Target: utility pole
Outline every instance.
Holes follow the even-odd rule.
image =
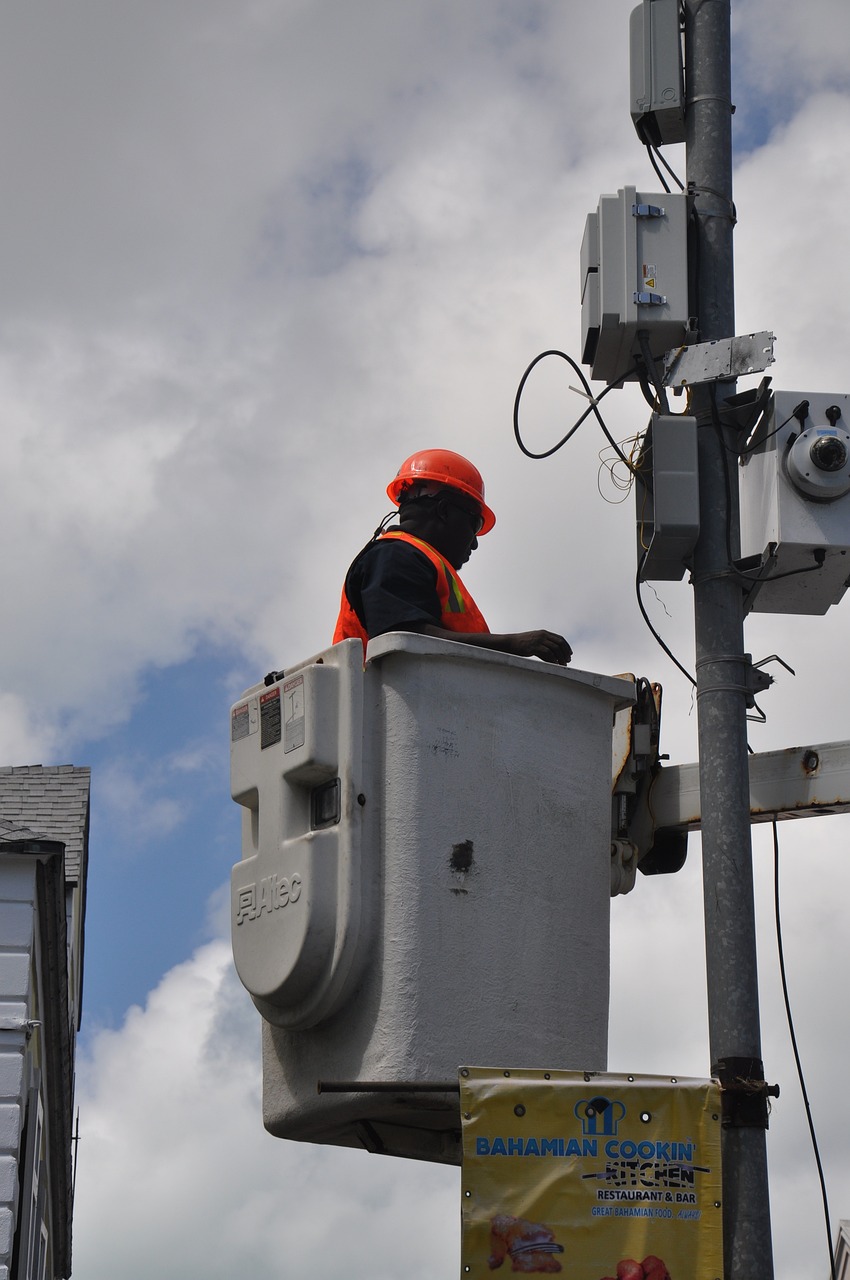
[[[726,1280],[773,1280],[765,1132],[767,1103],[761,1058],[746,727],[748,670],[743,634],[743,593],[729,562],[738,553],[737,459],[732,431],[723,425],[713,399],[715,383],[694,387],[692,409],[699,426],[699,484],[701,523],[693,570],[708,1007],[712,1071],[725,1085],[723,1148],[723,1219]],[[730,0],[684,0],[687,102],[687,180],[695,199],[697,304],[700,342],[734,336]],[[734,383],[718,386],[718,400],[734,391]]]

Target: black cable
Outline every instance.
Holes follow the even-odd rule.
[[[750,574],[733,566],[733,571],[740,580],[747,583],[769,583],[779,581],[791,577],[819,571],[822,567],[824,562],[825,557],[817,561],[812,565],[803,567],[764,577],[759,577],[759,569]],[[818,551],[812,552],[817,557]]]
[[[673,179],[680,191],[684,191],[685,185],[683,181],[677,175],[661,153],[656,151],[659,160]]]
[[[696,688],[696,680],[678,660],[663,640],[653,625],[644,606],[640,591],[641,575],[648,554],[645,550],[639,562],[635,581],[636,595],[638,606],[645,623],[656,641],[668,657],[691,684]]]
[[[379,538],[393,519],[397,518],[399,512],[394,509],[385,515],[374,532],[370,541],[369,546]]]
[[[638,379],[641,392],[645,400],[653,412],[658,412],[658,407],[657,396],[652,388],[646,375],[643,372]]]
[[[670,194],[671,190],[660,170],[656,157],[658,153],[651,143],[645,140],[644,144],[646,148],[647,155],[658,179],[664,189],[665,193]]]
[[[565,352],[555,349],[550,349],[541,353],[533,359],[523,374],[518,387],[514,403],[513,418],[514,435],[519,448],[529,458],[539,460],[550,457],[565,445],[591,413],[595,415],[606,438],[620,459],[631,471],[632,465],[611,434],[598,409],[598,403],[612,390],[620,386],[635,370],[630,369],[618,379],[607,386],[598,397],[594,397],[589,384],[580,366]],[[576,373],[582,384],[584,391],[591,403],[566,434],[554,445],[545,451],[537,453],[527,448],[521,437],[519,422],[519,407],[526,383],[532,371],[540,361],[550,356],[556,356],[566,361]]]
[[[669,405],[666,392],[659,374],[656,361],[652,355],[648,330],[637,330],[637,337],[647,377],[655,391],[655,408],[665,414],[669,414]]]
[[[368,543],[358,551],[351,564],[348,571],[349,573],[360,560],[373,546],[383,533],[392,520],[398,517],[398,511],[394,509],[384,516],[372,535]]]
[[[805,1108],[808,1125],[820,1184],[831,1270],[831,1280],[836,1280],[836,1269],[827,1192],[824,1174],[794,1028],[788,991],[782,938],[779,889],[779,853],[778,824],[775,818],[772,823],[774,848],[774,899],[776,932],[781,982],[786,1015],[792,1047]]]
[[[801,406],[799,404],[795,409],[782,423],[753,444],[746,446],[739,451],[739,457],[743,457],[751,453],[765,441],[769,439],[783,429],[796,415]]]
[[[647,149],[649,153],[651,162],[666,192],[670,194],[670,188],[666,183],[657,166],[656,160],[661,163],[678,187],[680,191],[684,191],[684,184],[661,153],[659,149],[651,144],[647,144]]]

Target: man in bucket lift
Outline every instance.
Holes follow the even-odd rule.
[[[386,493],[399,508],[399,525],[384,530],[384,520],[367,546],[358,555],[347,572],[333,643],[358,636],[365,646],[369,638],[391,631],[410,631],[564,665],[570,662],[572,648],[561,635],[544,630],[515,633],[491,633],[477,606],[456,572],[469,558],[481,537],[495,525],[495,515],[485,503],[483,479],[475,466],[460,455],[448,450],[430,449],[415,453],[403,463]]]

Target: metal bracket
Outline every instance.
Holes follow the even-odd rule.
[[[773,683],[773,678],[761,669],[770,663],[777,662],[787,671],[793,676],[796,676],[796,671],[777,654],[772,654],[760,660],[753,665],[754,680],[756,681],[754,688],[756,693]]]
[[[649,800],[663,757],[659,754],[662,686],[642,678],[636,681],[636,700],[634,705],[617,713],[614,724],[613,751],[611,872],[611,896],[627,893],[634,887],[636,868],[644,874],[666,874],[678,871],[684,865],[687,849],[687,831],[659,832]]]
[[[750,655],[746,673],[750,694],[747,705],[755,706],[755,695],[764,691],[773,684],[773,677],[760,669],[761,664],[753,664]]]
[[[766,663],[777,661],[794,676],[794,670],[777,655],[771,655],[754,664],[751,655],[719,654],[698,661],[696,665],[697,669],[718,664],[728,664],[734,668],[744,667],[744,684],[736,683],[732,680],[725,682],[703,683],[698,691],[697,697],[701,697],[718,691],[742,692],[746,696],[747,707],[758,712],[758,719],[763,722],[766,718],[756,704],[756,694],[763,692],[773,684],[773,677],[761,669]]]
[[[629,893],[634,887],[638,862],[638,847],[630,841],[622,839],[613,839],[611,850],[611,897]]]
[[[632,203],[632,214],[636,217],[664,217],[666,214],[666,208],[647,203]]]
[[[719,1079],[721,1088],[722,1114],[722,1124],[724,1128],[768,1128],[769,1097],[779,1097],[780,1085],[768,1085],[764,1078],[764,1068],[761,1060],[742,1057],[731,1057],[719,1061],[712,1069],[712,1075]]]
[[[684,346],[666,352],[662,358],[664,367],[663,382],[666,387],[683,388],[691,385],[717,381],[762,371],[774,362],[773,348],[776,336],[767,330],[758,333]]]
[[[766,722],[767,717],[757,704],[755,695],[769,688],[774,682],[774,678],[762,669],[768,663],[777,662],[795,677],[796,673],[792,667],[777,655],[773,654],[753,664],[750,655],[746,655],[748,660],[747,679],[750,689],[748,697],[748,707],[754,709],[757,714],[746,718],[762,723]]]

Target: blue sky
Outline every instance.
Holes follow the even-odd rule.
[[[188,661],[168,669],[150,671],[143,677],[139,701],[128,722],[85,750],[92,769],[91,873],[88,889],[84,1039],[98,1027],[119,1025],[129,1003],[141,1004],[166,971],[209,938],[213,927],[208,910],[211,897],[227,881],[240,847],[240,813],[229,797],[228,705],[233,687],[234,655],[201,650]]]
[[[411,1280],[437,1280],[457,1265],[457,1188],[455,1171],[273,1141],[260,1127],[258,1021],[230,966],[223,892],[238,851],[238,813],[228,796],[228,708],[244,686],[327,645],[346,566],[388,508],[384,488],[402,459],[423,444],[453,447],[477,461],[498,519],[464,576],[495,631],[545,626],[568,635],[580,668],[641,673],[665,685],[664,748],[675,762],[696,758],[691,690],[653,642],[634,605],[633,508],[599,471],[603,441],[591,421],[548,463],[521,458],[511,436],[511,405],[522,370],[543,348],[580,348],[579,253],[585,219],[603,192],[657,186],[627,113],[628,0],[581,6],[550,0],[357,0],[186,0],[182,4],[77,2],[74,6],[8,5],[0,19],[0,158],[5,178],[0,249],[0,404],[3,416],[0,591],[14,612],[0,656],[0,757],[9,764],[78,762],[94,769],[85,1007],[79,1078],[81,1133],[75,1245],[78,1275],[135,1280],[170,1259],[172,1273],[215,1280],[249,1267],[254,1276],[395,1277],[401,1255]],[[845,392],[850,273],[846,245],[850,92],[845,60],[850,25],[844,0],[812,0],[804,7],[735,0],[736,300],[739,330],[777,333],[776,387]],[[707,1065],[698,841],[684,872],[613,903],[611,1065],[701,1075]],[[783,830],[787,950],[814,1110],[821,1116],[834,1219],[850,1214],[847,1116],[835,1068],[848,1049],[839,974],[846,972],[847,823],[836,817]],[[765,1063],[784,1088],[769,1133],[779,1280],[826,1270],[817,1193],[779,998],[771,920],[770,849],[755,833]],[[756,659],[778,651],[799,675],[780,674],[751,737],[755,751],[847,737],[846,602],[822,619],[753,616],[746,634]],[[581,406],[565,366],[542,371],[524,408],[524,432],[541,447],[561,436]],[[655,625],[686,664],[693,653],[691,589],[683,582],[646,595]],[[605,400],[610,430],[625,441],[646,427],[646,405],[633,387]],[[283,1198],[301,1233],[285,1266],[273,1230]],[[651,964],[656,939],[675,965]],[[666,156],[684,174],[682,147]],[[821,672],[839,673],[825,695]]]

